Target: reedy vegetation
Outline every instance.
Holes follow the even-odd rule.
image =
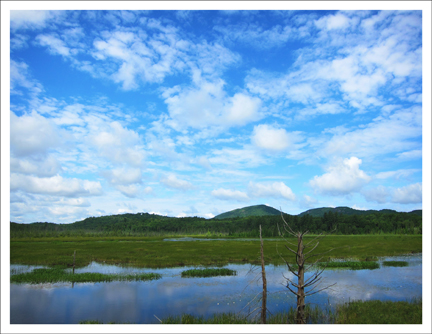
[[[259,264],[259,257],[260,243],[259,239],[247,240],[178,241],[174,242],[163,241],[163,238],[111,237],[107,238],[51,238],[11,240],[10,249],[10,262],[16,264],[41,265],[53,266],[57,265],[70,266],[73,259],[72,255],[76,249],[76,267],[84,267],[93,261],[110,264],[126,264],[139,267],[158,268],[181,266],[202,266],[225,265],[229,263],[250,263]],[[392,256],[411,253],[422,253],[422,235],[402,235],[382,236],[376,235],[360,236],[331,236],[325,237],[317,248],[317,252],[324,252],[330,249],[337,248],[337,253],[330,253],[333,259],[338,258],[364,261],[368,258],[379,256]],[[265,241],[266,253],[266,264],[285,264],[277,252],[277,247],[282,248],[282,240],[269,239]],[[287,253],[287,261],[294,264],[294,256]],[[309,235],[304,241],[314,237]]]

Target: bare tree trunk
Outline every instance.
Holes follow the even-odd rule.
[[[297,307],[296,324],[306,324],[305,317],[305,292],[304,287],[305,283],[304,279],[305,267],[304,269],[305,261],[303,251],[304,250],[303,241],[302,239],[303,235],[299,233],[298,240],[298,253],[297,257],[298,273],[298,280],[297,303]]]
[[[75,271],[75,260],[76,250],[74,251],[73,260],[73,275]]]
[[[266,307],[267,287],[266,279],[265,266],[264,259],[263,242],[261,234],[261,224],[260,227],[260,231],[261,251],[261,262],[262,272],[263,292],[262,299],[261,318],[261,322],[262,324],[266,324]]]

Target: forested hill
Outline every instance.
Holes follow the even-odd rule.
[[[10,223],[11,238],[50,236],[99,235],[141,236],[180,234],[185,235],[220,235],[238,237],[259,237],[259,228],[261,224],[264,237],[278,237],[278,231],[277,226],[281,224],[281,218],[278,210],[274,209],[278,213],[270,215],[240,217],[217,219],[208,219],[197,217],[187,217],[181,218],[169,217],[145,213],[125,214],[96,217],[92,217],[70,224],[39,223],[25,224]],[[284,214],[284,218],[294,230],[307,230],[313,234],[329,231],[336,227],[336,234],[365,234],[384,233],[407,234],[422,234],[422,216],[415,213],[398,212],[387,210],[376,211],[366,214],[342,214],[330,210],[323,213],[322,217],[314,216],[307,213],[299,215]]]
[[[311,209],[299,214],[299,216],[310,215],[313,217],[323,217],[325,213],[331,212],[346,215],[368,215],[376,213],[398,213],[397,211],[388,209],[379,210],[360,210],[354,209],[347,207],[325,207],[319,208]],[[422,215],[422,210],[413,210],[415,211],[408,212],[408,214]]]
[[[254,205],[256,206],[251,206],[233,210],[228,212],[223,213],[214,217],[214,219],[220,219],[240,217],[258,216],[279,215],[280,215],[280,211],[266,205]]]

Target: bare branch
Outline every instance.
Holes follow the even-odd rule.
[[[304,254],[306,255],[312,252],[319,244],[319,242],[317,242],[317,243],[311,250]]]
[[[309,296],[317,293],[327,289],[330,288],[330,287],[335,285],[336,283],[333,284],[317,291],[312,293],[305,294],[305,296]]]

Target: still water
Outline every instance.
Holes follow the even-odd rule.
[[[62,283],[48,284],[10,284],[10,324],[75,324],[85,320],[98,320],[105,323],[109,322],[143,324],[159,323],[156,317],[161,319],[170,315],[180,315],[184,313],[208,317],[217,312],[239,312],[246,314],[258,306],[258,302],[252,300],[261,292],[260,267],[252,267],[248,264],[239,265],[233,264],[224,266],[237,271],[237,276],[201,278],[181,278],[181,271],[197,267],[189,267],[162,269],[148,269],[107,265],[93,262],[89,266],[75,270],[75,272],[126,273],[151,272],[161,273],[162,279],[154,281],[138,282],[79,283],[71,284]],[[332,306],[352,300],[409,300],[422,297],[422,254],[380,258],[379,263],[390,260],[397,261],[408,261],[409,267],[386,267],[381,265],[380,269],[370,270],[326,270],[323,274],[322,287],[336,283],[332,288],[308,297],[307,301],[313,305]],[[283,276],[294,278],[287,271],[285,266],[268,265],[266,269],[268,294],[267,305],[270,312],[274,313],[286,310],[296,303],[295,297],[285,288],[286,281]],[[11,274],[32,270],[28,266],[11,265]]]

